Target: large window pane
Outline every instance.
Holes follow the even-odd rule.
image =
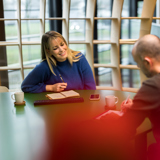
[[[99,84],[98,85],[96,81],[96,85],[102,86],[106,86],[110,87],[114,86],[112,84],[112,69],[110,68],[99,67],[98,70],[98,77],[95,79],[98,79]]]
[[[4,15],[4,18],[13,19],[13,18],[17,18],[17,0],[3,0]],[[0,18],[2,18],[1,16]]]
[[[122,26],[121,24],[122,28],[122,32],[120,33],[122,33],[121,37],[125,39],[125,38],[129,38],[130,35],[130,39],[138,39],[139,37],[140,28],[141,20],[132,19],[134,20],[123,19],[121,22]],[[127,35],[128,33],[128,37]]]
[[[85,10],[86,8],[85,4],[85,0],[71,0],[70,9],[70,18],[82,18],[86,17],[85,13],[86,14]]]
[[[7,62],[10,67],[13,66],[15,66],[20,65],[19,60],[19,53],[18,46],[8,46],[6,47],[7,55]]]
[[[20,70],[10,70],[8,71],[9,79],[9,89],[20,89],[21,87],[22,79]]]
[[[86,55],[86,45],[84,44],[69,44],[69,47],[73,50],[82,52],[82,54]]]
[[[21,18],[40,18],[40,1],[38,0],[22,0],[21,3]]]
[[[141,17],[143,4],[143,1],[139,1],[137,2],[138,4],[137,13],[138,11],[137,16],[140,17]]]
[[[111,12],[112,0],[97,0],[97,17],[111,17]]]
[[[70,20],[69,29],[69,39],[70,41],[77,40],[85,40],[85,20]]]
[[[129,25],[130,21],[130,20],[125,19],[127,20],[122,20],[121,23],[121,39],[129,39],[130,33],[130,27],[129,29],[130,25],[129,27],[130,23]]]
[[[6,41],[13,42],[18,42],[18,35],[17,28],[18,30],[17,25],[17,21],[5,21],[5,31]]]
[[[28,74],[28,73],[32,71],[32,69],[24,69],[24,75],[25,79],[26,77]]]
[[[50,24],[49,20],[45,20],[45,32],[50,31],[50,29],[49,22]]]
[[[49,18],[49,0],[46,0],[46,4],[45,13],[45,18]]]
[[[122,15],[120,16],[125,17],[129,17],[129,10],[130,0],[124,0],[123,5],[122,11]]]
[[[34,65],[40,62],[41,54],[41,49],[40,45],[27,45],[23,42],[30,42],[31,44],[36,41],[40,42],[41,38],[41,33],[43,25],[45,26],[45,32],[51,30],[50,22],[55,22],[55,20],[45,20],[45,24],[41,25],[40,19],[34,20],[31,18],[40,18],[43,12],[40,12],[40,5],[41,1],[37,0],[21,0],[21,21],[20,19],[22,30],[22,50],[23,64],[24,66],[32,64]],[[69,18],[75,18],[73,19],[69,19],[69,41],[86,41],[86,21],[85,19],[87,11],[86,13],[87,4],[88,0],[70,0],[70,12]],[[18,42],[18,43],[13,46],[9,43],[6,47],[7,63],[8,66],[20,66],[19,54],[20,56],[18,45],[19,41],[18,37],[19,33],[17,20],[4,20],[5,28],[5,38],[7,42]],[[121,28],[120,39],[138,39],[139,37],[141,21],[140,19],[121,19]],[[94,44],[93,48],[94,50],[94,62],[100,64],[111,64],[111,44]],[[94,20],[94,24],[97,24],[97,31],[93,33],[96,40],[111,40],[111,24],[112,20],[106,19],[100,19],[98,20]],[[129,0],[124,0],[123,5],[121,17],[127,17],[134,16],[135,13],[139,17],[141,17],[143,4],[143,1],[135,1],[135,6],[131,6],[134,2]],[[136,87],[141,84],[136,79],[139,75],[139,70],[133,70],[121,69],[122,76],[123,86]],[[114,0],[96,0],[97,6],[96,17],[112,17],[112,9]],[[4,8],[4,18],[14,19],[14,18],[18,19],[17,12],[18,0],[3,0]],[[96,76],[98,76],[99,85],[105,85],[112,86],[112,77],[111,75],[113,69],[101,67],[96,69]],[[133,59],[131,53],[133,45],[124,44],[120,46],[120,58],[119,62],[123,65],[132,64],[136,64]],[[86,53],[86,44],[69,44],[70,49],[81,51],[84,55],[92,53]],[[53,2],[49,0],[46,0],[45,11],[45,18],[53,17],[49,13],[49,9],[53,9],[50,2]],[[152,24],[152,28],[151,33],[160,36],[159,20],[157,20],[157,23]],[[16,70],[17,71],[8,71],[9,74],[17,74],[21,75],[21,72]],[[25,70],[25,76],[31,70]],[[63,20],[56,21],[63,23]],[[23,18],[29,19],[24,21]],[[12,85],[12,87],[16,87],[16,85]],[[138,8],[135,8],[136,4]],[[77,18],[81,18],[83,19],[75,19]],[[10,79],[10,83],[12,83]]]
[[[121,69],[122,79],[122,83],[123,81],[122,85],[123,87],[127,87],[138,88],[141,86],[140,79],[140,75],[139,70],[124,69]]]
[[[22,47],[23,55],[23,61],[24,65],[30,65],[39,63],[41,59],[41,46],[39,45],[26,45]]]
[[[22,41],[40,41],[40,21],[38,20],[23,20],[21,24],[22,34]]]
[[[111,45],[109,44],[100,44],[96,45],[93,45],[98,48],[98,52],[96,62],[98,62],[100,64],[110,64],[111,63],[111,59],[110,55],[111,57],[110,53]]]
[[[97,25],[98,33],[97,38],[98,36],[98,40],[109,40],[112,38],[110,37],[111,31],[111,20],[97,20]]]
[[[132,51],[133,45],[123,44],[125,45],[120,45],[121,49],[121,64],[125,65],[132,64],[136,64],[134,61],[133,57],[132,56]]]

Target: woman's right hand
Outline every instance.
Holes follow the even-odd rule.
[[[53,85],[46,85],[46,91],[60,92],[64,90],[67,86],[67,83],[57,83]]]

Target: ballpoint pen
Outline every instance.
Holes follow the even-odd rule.
[[[59,75],[63,83],[64,82],[65,83],[60,73]]]
[[[130,96],[129,94],[124,103],[125,105],[128,101],[130,97]]]

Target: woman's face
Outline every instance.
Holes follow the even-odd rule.
[[[55,57],[57,61],[62,62],[66,60],[68,55],[67,54],[67,48],[68,48],[64,41],[62,41],[64,40],[58,37],[55,39],[51,39],[50,43],[50,47],[49,54],[54,56]]]

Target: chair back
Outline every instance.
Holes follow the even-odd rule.
[[[9,92],[9,89],[8,88],[4,86],[0,86],[0,92]]]

